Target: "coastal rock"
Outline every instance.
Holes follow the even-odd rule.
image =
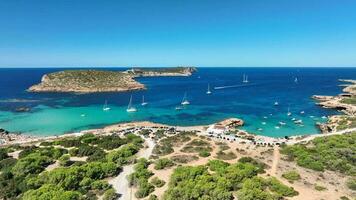
[[[311,97],[319,102],[317,104],[325,108],[337,109],[345,114],[343,115],[335,115],[328,118],[328,122],[323,124],[318,125],[320,129],[323,133],[327,133],[345,129],[348,128],[352,128],[355,126],[356,104],[354,103],[355,99],[356,89],[356,80],[346,80],[340,79],[340,81],[352,83],[352,85],[342,85],[345,87],[342,91],[347,93],[334,96],[327,96],[315,95]]]

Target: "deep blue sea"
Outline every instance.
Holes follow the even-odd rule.
[[[47,73],[62,70],[58,68],[40,69],[0,69],[0,127],[13,131],[19,131],[26,134],[39,135],[56,135],[91,128],[96,128],[115,123],[132,121],[145,120],[173,125],[189,126],[210,124],[229,117],[236,117],[245,120],[245,125],[242,129],[258,134],[278,137],[288,135],[319,133],[314,123],[325,121],[325,116],[336,113],[336,111],[319,107],[310,97],[315,94],[324,95],[335,95],[341,92],[339,79],[356,79],[356,68],[225,68],[198,68],[198,72],[189,77],[160,77],[138,78],[137,80],[147,86],[147,90],[130,92],[116,93],[77,94],[59,93],[30,93],[25,90],[32,85],[39,82],[42,76]],[[139,111],[135,113],[127,113],[126,109],[131,93],[133,97],[133,102]],[[174,109],[182,100],[184,93],[187,93],[187,99],[192,103],[181,110]],[[15,112],[15,109],[22,106],[30,107],[32,111],[21,113]],[[102,108],[106,99],[111,110],[104,113]],[[292,118],[304,120],[302,126],[293,123]],[[143,94],[148,105],[144,107],[140,106]],[[249,83],[242,83],[243,73],[248,76]],[[212,90],[212,95],[205,94],[209,83]],[[126,70],[123,68],[104,68],[110,70]],[[287,116],[288,108],[293,115]],[[279,106],[274,106],[275,101],[279,101]],[[285,126],[278,123],[285,122]]]

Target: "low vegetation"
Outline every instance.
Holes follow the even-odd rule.
[[[132,160],[134,155],[142,145],[142,141],[140,137],[130,134],[123,138],[116,136],[97,136],[88,134],[80,137],[56,140],[52,142],[41,143],[40,147],[32,146],[20,147],[19,159],[12,158],[7,153],[2,155],[0,162],[1,173],[0,174],[0,199],[22,199],[26,200],[41,199],[67,200],[92,199],[96,199],[99,195],[108,200],[114,199],[118,196],[108,183],[104,179],[117,175],[121,170],[122,165]],[[86,162],[70,161],[71,157],[68,153],[78,156],[89,156]],[[60,164],[50,171],[46,171],[46,167],[56,162]],[[121,148],[117,150],[111,150],[120,146]],[[1,149],[0,152],[6,152],[7,150]],[[70,152],[65,148],[71,148]],[[108,154],[104,150],[109,150]],[[59,145],[60,147],[54,146]]]
[[[284,173],[283,172],[282,177],[286,179],[290,182],[293,183],[295,181],[297,181],[301,179],[301,178],[300,174],[296,171],[289,171]]]
[[[157,188],[164,186],[165,185],[165,181],[162,180],[157,177],[153,177],[155,178],[152,178],[151,183],[152,184],[156,187],[159,187]]]
[[[356,144],[356,132],[348,134],[331,136],[327,137],[323,137],[317,138],[312,141],[307,145],[301,144],[289,146],[284,146],[281,151],[282,153],[286,155],[288,160],[295,160],[299,166],[300,166],[318,171],[324,171],[325,169],[329,170],[336,171],[343,173],[347,175],[356,176],[356,164],[355,160]]]
[[[137,187],[137,192],[136,190],[135,196],[138,198],[143,198],[148,196],[148,195],[154,191],[154,185],[148,182],[149,178],[154,174],[152,172],[147,169],[150,163],[145,159],[141,158],[143,159],[139,159],[137,163],[134,167],[135,172],[129,175],[128,179],[131,186],[133,186]]]
[[[356,97],[346,97],[348,98],[343,98],[341,101],[341,103],[349,104],[354,105],[356,105]]]
[[[183,132],[178,135],[177,135],[166,137],[163,138],[159,140],[159,142],[155,147],[153,150],[153,154],[155,154],[159,156],[162,156],[170,154],[174,152],[174,151],[173,147],[177,147],[182,145],[182,144],[191,140],[191,137],[189,137],[195,134],[191,132]]]
[[[314,188],[315,190],[319,191],[323,191],[327,190],[327,188],[323,186],[316,184],[315,183]]]
[[[171,160],[167,158],[164,158],[156,160],[154,164],[155,164],[154,168],[155,170],[159,170],[167,168],[174,166],[174,162]]]
[[[211,160],[207,165],[195,166],[181,166],[176,168],[171,176],[168,189],[164,195],[164,199],[169,200],[173,200],[178,199],[182,200],[199,199],[211,200],[215,199],[224,200],[232,200],[235,192],[240,200],[273,199],[277,200],[286,197],[294,196],[298,194],[294,189],[284,185],[274,178],[269,178],[265,179],[257,176],[257,175],[261,169],[250,162],[238,162],[234,164],[229,164],[225,162],[217,160]]]

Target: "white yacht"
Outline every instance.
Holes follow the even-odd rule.
[[[187,99],[187,94],[186,91],[182,100],[181,105],[189,105],[190,103]]]
[[[281,121],[278,123],[283,126],[284,125],[286,125],[286,123]]]
[[[288,107],[288,110],[287,115],[290,116],[293,114],[290,112],[290,107]]]
[[[108,107],[107,101],[106,99],[103,107],[103,111],[108,111],[112,108]]]
[[[248,76],[244,74],[243,75],[243,83],[248,83],[249,81],[248,80]]]
[[[208,84],[208,88],[206,94],[211,94],[212,93],[210,89],[210,84]]]
[[[133,106],[132,105],[132,96],[131,94],[130,100],[128,106],[126,110],[128,112],[135,112],[138,110]]]
[[[142,97],[142,101],[141,105],[144,106],[145,106],[149,103],[147,102],[145,102],[144,95]]]

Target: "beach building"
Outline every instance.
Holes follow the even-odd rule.
[[[226,126],[215,124],[211,125],[210,125],[207,130],[207,133],[210,134],[219,135],[224,134],[228,132],[228,128]]]

